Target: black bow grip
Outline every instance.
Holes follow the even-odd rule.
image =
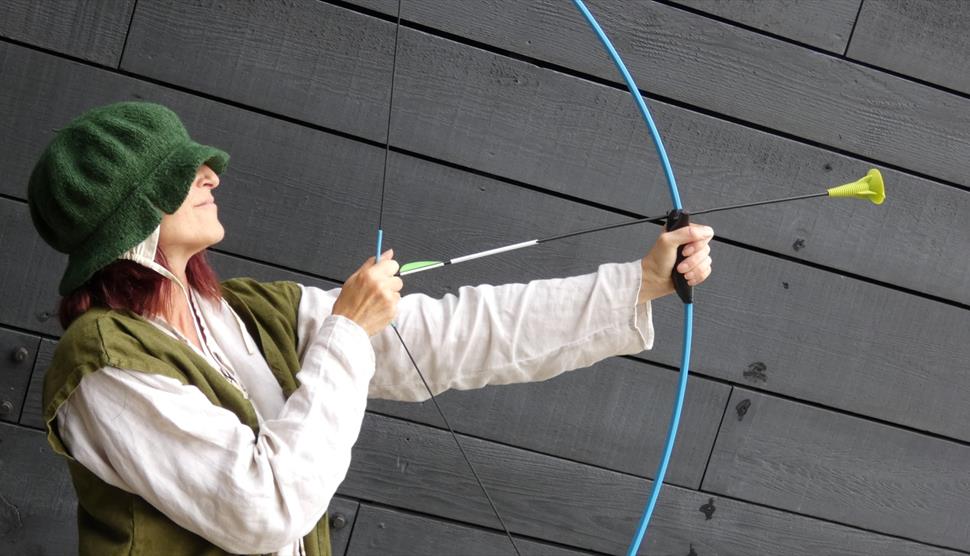
[[[688,285],[685,276],[675,269],[685,258],[683,252],[684,246],[678,247],[676,262],[672,274],[675,290],[680,298],[685,304],[689,304],[693,302],[693,287]],[[668,213],[666,220],[666,231],[672,231],[687,226],[690,222],[689,213],[680,209],[674,209]]]

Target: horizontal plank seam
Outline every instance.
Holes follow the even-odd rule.
[[[365,138],[354,134],[304,121],[297,118],[248,104],[110,66],[105,66],[83,59],[7,37],[0,37],[0,42],[4,42],[66,60],[191,95],[293,124],[382,148],[385,142]],[[729,123],[863,162],[876,165],[928,181],[970,192],[970,186],[901,166],[891,162],[870,157],[845,149],[816,141],[691,104],[672,98],[641,90],[645,98]],[[562,66],[553,64],[438,30],[402,20],[402,26],[523,62],[617,90],[627,92],[623,85]],[[906,76],[854,60],[849,62],[904,79]],[[391,152],[411,152],[391,145]],[[955,91],[947,92],[970,99],[970,95]],[[494,177],[509,182],[506,178]]]
[[[895,534],[846,523],[793,510],[723,494],[716,491],[701,488],[696,492],[762,508],[780,512],[859,531],[883,537],[896,539],[938,549],[952,551],[961,554],[970,554],[970,552],[958,548],[926,542]]]
[[[730,239],[726,236],[718,235],[713,240],[730,246],[841,276],[946,305],[970,311],[970,304],[946,298],[930,293],[870,277],[847,270],[796,257],[789,254]],[[559,192],[547,190],[527,183],[495,175],[472,168],[466,168],[451,162],[434,158],[426,155],[392,147],[393,152],[504,183],[551,197],[572,202],[587,208],[592,208],[631,218],[642,218],[646,215],[583,199]],[[337,281],[331,278],[273,263],[266,262],[239,254],[213,249],[217,253],[231,254],[245,260],[266,264],[279,268],[331,281]],[[0,193],[0,198],[26,204],[24,199],[7,194]]]
[[[436,514],[424,512],[410,508],[399,507],[376,500],[360,497],[353,497],[341,495],[345,498],[356,500],[361,506],[398,512],[418,517],[477,530],[505,538],[502,529],[497,529],[482,525]],[[577,550],[584,551],[596,556],[608,556],[608,554],[590,549],[562,543],[549,539],[518,533],[514,533],[515,538],[575,551]]]
[[[557,460],[613,473],[626,477],[642,480],[653,481],[653,476],[642,475],[580,460],[570,457],[518,445],[465,432],[456,427],[455,432],[460,436],[471,440],[475,440],[529,454],[552,458]],[[368,409],[367,413],[376,416],[427,428],[446,433],[448,429],[443,426],[376,410]],[[665,482],[687,490],[694,488],[692,486],[670,481],[669,477]],[[653,473],[651,468],[644,471]]]
[[[820,402],[798,398],[781,392],[770,390],[744,382],[735,382],[725,378],[693,369],[689,371],[690,376],[706,379],[710,381],[734,388],[740,388],[776,398],[818,409],[858,419],[872,423],[896,429],[961,446],[970,448],[970,440],[951,437],[931,431],[852,411],[848,409],[826,405]],[[640,355],[627,355],[619,357],[633,361],[643,362],[673,372],[679,372],[679,368],[672,365],[652,360]]]
[[[800,136],[764,125],[744,120],[734,116],[647,91],[641,90],[642,95],[649,100],[660,102],[719,120],[734,124],[861,161],[891,169],[916,177],[970,192],[970,186],[900,166],[892,162],[871,157],[845,149]],[[528,63],[534,66],[622,91],[627,92],[624,84],[592,75],[570,68],[468,38],[408,20],[402,19],[401,26],[407,28],[522,62]],[[970,94],[944,88],[933,83],[925,82],[850,58],[846,58],[834,53],[818,49],[818,53],[935,89],[966,99],[970,100]],[[335,0],[319,0],[388,21],[392,21],[385,15]],[[679,9],[685,9],[680,6],[675,6]]]

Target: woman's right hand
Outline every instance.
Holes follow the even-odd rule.
[[[393,259],[393,250],[389,250],[382,254],[380,262],[375,264],[372,256],[362,266],[347,279],[333,307],[332,314],[343,316],[352,320],[364,329],[369,336],[377,334],[393,321],[396,316],[398,303],[401,298],[400,292],[403,287],[403,280],[395,275],[400,267]]]

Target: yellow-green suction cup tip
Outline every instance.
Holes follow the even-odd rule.
[[[829,196],[847,198],[847,197],[868,200],[874,204],[879,205],[883,203],[886,197],[885,193],[884,184],[881,174],[877,169],[870,169],[866,176],[856,181],[828,189]]]

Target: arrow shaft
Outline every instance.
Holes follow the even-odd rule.
[[[658,223],[667,219],[667,214],[659,216],[654,216],[573,231],[538,239],[534,239],[460,256],[439,263],[401,272],[399,276],[405,276],[456,264],[542,244],[602,231],[646,223]],[[827,192],[819,193],[724,206],[689,213],[693,216],[743,208],[828,196]]]

